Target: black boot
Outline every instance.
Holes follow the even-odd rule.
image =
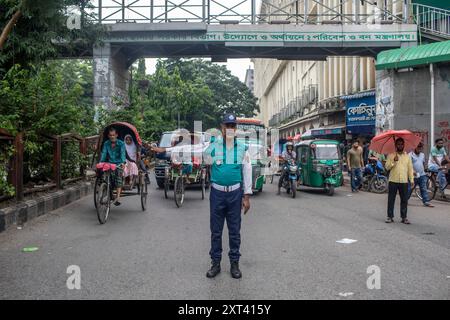
[[[210,271],[209,269],[206,275],[209,278],[213,278],[219,274],[221,270],[220,266],[220,262],[216,261],[212,261],[212,265]]]
[[[239,268],[239,262],[235,261],[233,262],[231,262],[231,267],[230,272],[233,278],[238,279],[242,277],[242,274]]]

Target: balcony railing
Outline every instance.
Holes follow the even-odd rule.
[[[417,4],[413,4],[413,10],[415,22],[418,26],[421,32],[430,34],[445,38],[446,39],[450,39],[450,10],[446,10],[416,3]]]
[[[293,99],[283,108],[269,120],[269,126],[274,127],[284,122],[298,118],[304,116],[304,109],[318,102],[318,85],[310,85],[301,90],[301,95]]]

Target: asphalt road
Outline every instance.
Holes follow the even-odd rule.
[[[252,211],[243,218],[241,260],[242,280],[231,279],[227,257],[228,241],[224,238],[224,255],[221,274],[216,279],[206,279],[205,274],[209,266],[209,200],[201,201],[200,190],[188,190],[183,208],[177,209],[173,199],[165,200],[153,181],[151,188],[148,212],[141,212],[138,197],[125,199],[121,208],[113,208],[107,224],[98,225],[92,198],[88,197],[29,223],[20,230],[14,229],[0,234],[0,299],[439,299],[450,299],[450,204],[435,202],[436,208],[423,208],[417,199],[411,200],[409,210],[410,225],[384,224],[387,196],[364,193],[351,195],[347,187],[339,188],[333,198],[315,191],[299,192],[296,200],[284,195],[276,196],[275,185],[266,185],[264,192],[251,198]],[[69,265],[78,265],[81,271],[81,290],[69,290],[66,286]],[[367,267],[377,265],[381,271],[381,289],[368,290],[366,282],[369,277]],[[23,253],[22,248],[36,245],[40,249],[35,252]],[[342,244],[335,242],[344,238],[358,240],[352,244]]]

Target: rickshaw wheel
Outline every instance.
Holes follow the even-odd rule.
[[[111,194],[107,183],[103,182],[104,183],[101,183],[98,189],[99,197],[97,198],[98,202],[96,207],[97,215],[100,224],[105,224],[108,218],[110,210],[111,200]]]
[[[164,193],[165,199],[168,199],[169,184],[169,180],[167,179],[165,179],[164,184]]]
[[[140,178],[139,188],[141,197],[141,206],[143,211],[146,211],[147,205],[148,186],[148,185],[145,181],[145,179],[143,175],[141,175]]]
[[[206,192],[206,170],[204,170],[203,172],[202,170],[201,179],[201,186],[202,196],[202,200],[204,200]]]
[[[205,180],[206,179],[202,178],[201,186],[202,192],[202,200],[204,200],[206,192],[206,185]]]
[[[182,205],[184,201],[185,192],[184,187],[183,177],[181,176],[180,176],[176,178],[174,185],[174,196],[175,202],[178,208],[180,208]]]
[[[101,184],[101,179],[97,177],[94,184],[94,204],[95,208],[97,208],[98,202],[98,195],[99,187]]]

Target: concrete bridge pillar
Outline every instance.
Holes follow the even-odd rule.
[[[94,69],[94,102],[96,106],[104,106],[108,108],[116,108],[122,106],[126,106],[129,104],[128,93],[130,78],[130,73],[128,69],[126,57],[120,52],[120,47],[116,48],[109,43],[105,43],[102,47],[94,47],[93,53]]]

